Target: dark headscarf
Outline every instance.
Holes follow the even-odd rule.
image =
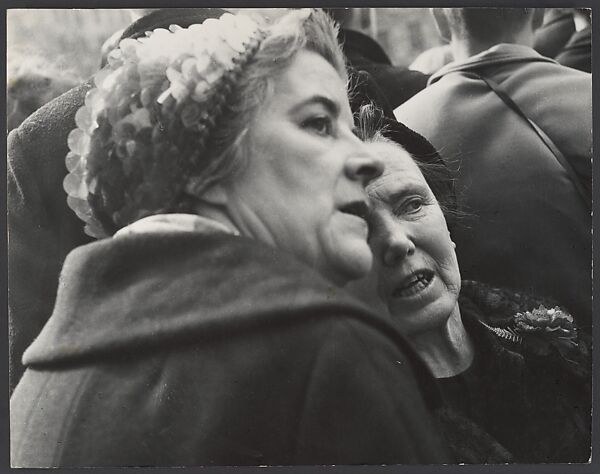
[[[402,146],[405,150],[409,152],[420,168],[428,184],[443,210],[449,227],[453,225],[457,212],[457,203],[453,175],[434,146],[423,136],[392,118],[384,116],[382,120],[383,127],[382,134],[387,138]]]

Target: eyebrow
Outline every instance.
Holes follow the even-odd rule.
[[[367,188],[367,192],[369,196],[382,202],[388,204],[393,204],[401,200],[407,196],[415,194],[426,194],[426,187],[419,183],[410,183],[399,190],[391,192],[384,197],[380,191],[381,186],[376,186],[371,189]]]
[[[319,94],[316,94],[303,100],[291,108],[289,112],[293,116],[303,108],[315,104],[323,105],[327,109],[328,113],[332,114],[336,119],[340,116],[341,110],[338,103],[330,98]],[[359,129],[357,128],[352,115],[352,122],[350,127],[351,131],[355,136],[360,138]]]
[[[290,113],[295,113],[304,107],[314,104],[320,104],[324,106],[329,112],[337,117],[340,112],[340,107],[336,102],[329,98],[322,95],[316,94],[303,100],[291,108]]]

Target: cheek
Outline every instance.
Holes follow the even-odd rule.
[[[321,199],[324,194],[333,194],[332,177],[332,171],[322,164],[320,158],[308,157],[301,153],[295,153],[292,149],[282,155],[266,155],[261,164],[254,169],[253,178],[262,181],[268,182],[270,190],[274,188],[284,195],[280,198],[290,201],[298,200],[313,206],[319,205],[315,200]]]
[[[441,242],[437,242],[436,248],[437,252],[433,256],[440,271],[440,273],[447,287],[453,291],[458,292],[460,285],[460,273],[455,251],[449,239],[445,239]]]
[[[449,284],[456,285],[456,279],[460,284],[460,274],[455,250],[448,230],[445,221],[442,216],[436,216],[424,227],[429,230],[423,237],[423,242],[427,252],[434,259],[444,278]]]

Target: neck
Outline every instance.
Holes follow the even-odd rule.
[[[421,357],[436,378],[442,378],[454,376],[468,369],[472,364],[474,356],[474,349],[473,344],[464,327],[461,318],[458,304],[445,325],[435,330],[417,334],[412,334],[408,341]]]
[[[495,40],[477,40],[470,38],[457,38],[453,36],[451,43],[452,54],[455,61],[463,61],[496,45],[503,43],[518,44],[526,46],[533,47],[534,41],[534,36],[532,28],[523,28],[520,32],[505,38],[499,38]]]

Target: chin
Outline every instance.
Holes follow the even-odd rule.
[[[329,234],[327,239],[323,239],[321,249],[322,273],[326,275],[337,284],[342,286],[353,280],[356,280],[364,277],[370,272],[373,262],[373,256],[365,237],[356,235],[345,235],[339,231],[333,234]]]
[[[446,298],[432,303],[426,307],[419,310],[407,311],[399,305],[390,305],[389,310],[396,327],[404,336],[414,335],[437,331],[447,325],[449,319],[456,307],[456,301],[452,304],[452,298]]]
[[[365,242],[364,248],[356,248],[351,252],[349,252],[342,256],[338,257],[340,273],[345,276],[345,280],[344,284],[350,281],[360,279],[366,276],[370,271],[372,266],[373,260],[372,254]]]
[[[432,332],[436,332],[443,328],[447,323],[448,319],[446,318],[443,319],[435,317],[423,317],[423,315],[417,318],[408,318],[404,315],[398,314],[392,317],[394,325],[401,334],[406,337],[419,335]]]

